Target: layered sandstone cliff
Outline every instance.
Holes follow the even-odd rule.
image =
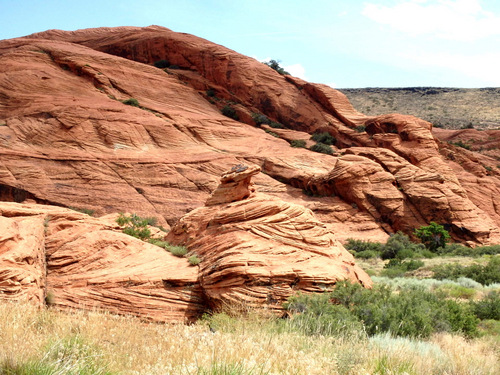
[[[432,220],[448,226],[454,239],[474,244],[499,243],[500,207],[497,201],[500,191],[498,162],[485,155],[481,160],[433,137],[429,123],[410,116],[394,115],[367,117],[355,110],[343,94],[324,85],[312,84],[290,76],[283,76],[261,63],[203,39],[154,26],[143,28],[126,27],[93,29],[68,32],[54,30],[16,39],[0,41],[0,199],[21,202],[26,199],[63,206],[91,209],[98,215],[112,212],[127,211],[157,217],[164,226],[172,225],[186,213],[202,205],[217,185],[219,174],[240,162],[259,166],[265,174],[255,180],[261,191],[309,208],[343,240],[349,237],[382,240],[399,229],[408,233]],[[287,140],[308,138],[314,131],[326,131],[337,138],[333,157],[290,146]],[[285,125],[288,129],[274,129],[281,139],[266,133],[251,120],[255,112]],[[234,107],[240,121],[223,116],[220,111],[226,105]],[[150,65],[157,60],[168,60],[170,68],[160,69]],[[139,107],[123,104],[130,98],[137,99]]]

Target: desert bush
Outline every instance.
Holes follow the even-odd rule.
[[[452,142],[450,140],[448,143],[453,145],[459,147],[469,150],[471,150],[471,146],[467,144],[460,140],[456,142]]]
[[[364,259],[368,259],[373,258],[380,257],[383,245],[380,243],[360,240],[349,238],[344,246],[348,250],[357,258]]]
[[[500,321],[500,292],[496,291],[490,291],[486,296],[486,297],[478,301],[472,302],[472,306],[476,316],[482,320],[491,319]]]
[[[137,99],[133,98],[130,98],[123,101],[121,102],[124,104],[136,107],[140,107],[140,105]]]
[[[193,266],[198,265],[201,261],[201,260],[197,255],[193,255],[188,258],[188,262]]]
[[[365,132],[366,130],[366,126],[364,125],[360,125],[356,127],[355,130],[359,133]]]
[[[466,277],[482,284],[483,285],[488,285],[500,282],[500,256],[495,256],[490,259],[486,265],[475,264],[468,266],[463,266],[459,264],[446,264],[433,267],[432,270],[434,273],[434,278],[439,279],[450,279],[455,280],[461,277]]]
[[[419,337],[426,338],[433,333],[442,331],[463,333],[467,336],[473,336],[477,334],[477,326],[478,320],[468,305],[455,302],[418,288],[405,290],[405,293],[394,293],[390,287],[383,285],[377,285],[371,290],[365,289],[358,284],[351,284],[347,282],[339,282],[332,293],[309,296],[300,300],[294,299],[287,305],[287,309],[306,315],[302,319],[306,319],[307,315],[322,316],[321,311],[328,311],[330,316],[341,317],[355,326],[357,321],[363,322],[364,330],[370,335],[388,332],[395,336]],[[346,309],[333,309],[329,307],[330,303],[341,305]],[[347,311],[353,316],[348,316]]]
[[[282,68],[279,63],[279,60],[276,60],[272,59],[272,60],[263,63],[270,67],[277,72],[282,75],[287,75],[291,74],[289,73]]]
[[[326,154],[331,155],[333,154],[333,152],[332,148],[328,145],[321,143],[316,143],[316,144],[311,146],[311,147],[308,149],[312,151]]]
[[[121,213],[120,214],[116,221],[122,228],[123,233],[124,233],[142,240],[147,240],[151,238],[151,232],[148,227],[148,225],[153,225],[157,222],[155,218],[142,218],[135,214],[128,216]]]
[[[278,122],[270,121],[269,125],[271,128],[282,129],[286,129],[286,127],[282,124]]]
[[[154,61],[154,66],[161,69],[168,68],[170,65],[169,61],[165,60],[166,59],[162,59],[155,62]]]
[[[447,244],[444,248],[439,248],[439,254],[444,255],[463,256],[476,257],[484,255],[496,255],[500,254],[500,245],[479,246],[472,248],[456,243]]]
[[[383,246],[381,254],[382,259],[393,259],[395,258],[402,259],[415,257],[422,253],[424,249],[424,245],[412,243],[408,236],[401,232],[397,232],[397,233],[389,237],[385,245]]]
[[[233,119],[237,121],[239,121],[239,117],[234,108],[229,105],[227,105],[222,108],[221,113],[225,116]]]
[[[263,124],[269,124],[271,121],[268,117],[262,114],[256,113],[252,113],[252,118],[255,123],[259,126]]]
[[[265,129],[265,132],[273,136],[273,137],[280,138],[280,135],[268,129]]]
[[[182,246],[177,246],[171,245],[166,248],[166,249],[174,255],[178,257],[183,257],[187,254],[188,250],[186,247]]]
[[[327,145],[335,145],[336,143],[336,138],[331,135],[331,134],[327,132],[324,132],[320,133],[316,133],[311,136],[311,138],[313,141]]]
[[[304,334],[309,335],[337,336],[349,334],[359,333],[363,331],[363,325],[356,316],[351,313],[345,306],[331,303],[331,296],[326,293],[324,294],[304,295],[302,294],[291,297],[285,305],[285,308],[293,314],[298,314],[293,316],[289,323],[292,328]]]
[[[306,146],[306,141],[304,140],[291,140],[290,143],[291,147],[298,148],[305,148]]]
[[[424,244],[426,248],[433,252],[437,252],[438,248],[444,248],[446,243],[449,241],[450,237],[449,233],[445,230],[443,226],[438,224],[434,222],[430,222],[429,226],[423,226],[420,228],[415,230],[414,235]]]

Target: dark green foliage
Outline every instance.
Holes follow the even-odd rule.
[[[357,253],[353,254],[356,258],[362,259],[366,259],[379,258],[380,256],[380,252],[371,250],[367,250],[365,251],[355,252]]]
[[[416,256],[417,253],[421,253],[425,248],[420,244],[416,244],[410,241],[409,237],[401,232],[397,232],[397,233],[391,236],[383,247],[381,255],[382,259],[392,259],[394,258],[403,259]]]
[[[348,250],[352,250],[356,252],[360,252],[370,250],[378,252],[380,252],[383,246],[381,243],[353,239],[349,238],[351,239],[347,239],[347,243],[345,244],[345,248]]]
[[[227,105],[222,108],[221,112],[223,115],[233,119],[237,121],[239,121],[239,117],[237,114],[235,109],[229,105]]]
[[[130,98],[121,102],[124,103],[124,104],[136,107],[140,107],[138,100],[134,98]]]
[[[215,90],[211,88],[207,90],[206,93],[208,97],[215,97]]]
[[[270,127],[280,129],[285,129],[286,127],[282,124],[277,122],[271,121],[269,124]]]
[[[164,59],[154,62],[154,66],[161,69],[168,68],[170,65],[169,61],[168,61]]]
[[[290,143],[291,147],[298,148],[305,148],[306,146],[306,141],[304,140],[291,140]]]
[[[495,255],[500,254],[500,245],[480,246],[474,248],[470,248],[457,243],[451,243],[453,244],[448,244],[443,248],[439,249],[439,254],[443,255],[466,256],[475,257],[485,255]]]
[[[266,116],[262,114],[256,113],[252,113],[252,118],[257,125],[259,126],[262,124],[268,124],[271,122],[269,118]]]
[[[336,143],[336,139],[330,133],[326,132],[321,132],[323,133],[316,133],[311,136],[311,138],[313,141],[327,145],[335,145]]]
[[[441,280],[442,279],[449,279],[453,280],[462,277],[466,277],[485,285],[489,285],[495,283],[500,283],[500,256],[496,256],[491,258],[485,266],[479,264],[475,264],[468,266],[463,266],[459,264],[446,264],[437,266],[432,269],[434,273],[434,278]]]
[[[381,243],[378,243],[369,241],[365,241],[353,239],[348,239],[346,245],[345,243],[345,248],[351,252],[356,258],[365,259],[380,257],[383,246]]]
[[[120,214],[116,221],[120,226],[125,227],[122,229],[123,233],[124,233],[142,240],[147,240],[151,238],[151,233],[147,225],[156,225],[156,218],[142,218],[135,214],[128,216],[123,215],[125,214]]]
[[[287,75],[291,74],[289,73],[282,68],[279,63],[279,60],[270,60],[269,62],[265,62],[263,63],[270,67],[277,72],[282,75]]]
[[[406,272],[415,270],[424,266],[424,262],[420,260],[412,260],[414,259],[404,261],[398,258],[394,258],[389,261],[384,267],[384,269],[380,275],[392,278],[397,277],[402,277]]]
[[[288,303],[284,305],[286,309],[292,313],[298,313],[290,321],[290,325],[299,332],[309,335],[331,335],[335,336],[357,332],[361,332],[363,328],[362,322],[344,306],[331,303],[331,296],[327,293],[322,294],[308,295],[299,295],[289,298]]]
[[[438,248],[444,248],[446,243],[449,241],[450,237],[449,233],[445,230],[443,226],[438,224],[434,222],[430,222],[429,226],[423,226],[420,228],[415,230],[414,235],[419,238],[426,248],[433,252],[437,252]]]
[[[360,125],[356,127],[355,130],[360,133],[364,132],[366,129],[367,128],[363,125]]]
[[[491,291],[486,297],[479,301],[471,302],[473,310],[478,318],[482,320],[489,319],[500,320],[500,292],[496,291]]]
[[[315,152],[317,152],[332,155],[333,153],[333,152],[332,148],[328,145],[321,143],[316,143],[318,144],[313,145],[308,149]]]
[[[470,145],[467,144],[460,140],[456,142],[448,142],[451,144],[465,149],[469,150],[471,149]]]
[[[82,208],[72,207],[68,207],[69,209],[82,213],[86,214],[90,216],[94,216],[93,215],[95,211],[92,209]]]
[[[279,134],[276,133],[270,130],[266,129],[265,128],[265,132],[277,138],[280,138]]]
[[[314,334],[317,330],[325,334],[326,329],[318,329],[313,318],[318,316],[321,320],[321,327],[338,326],[336,322],[342,320],[349,323],[354,330],[358,323],[363,322],[365,331],[370,335],[387,332],[395,336],[403,336],[428,338],[432,333],[442,331],[459,332],[469,336],[477,335],[477,319],[468,305],[459,303],[420,289],[407,289],[399,293],[394,293],[389,287],[382,285],[376,285],[372,290],[364,289],[358,284],[351,284],[347,282],[339,282],[333,292],[324,294],[294,297],[286,307],[290,311],[300,314],[293,317],[293,320],[300,319],[309,323],[309,330]],[[330,307],[335,304],[340,305],[344,309]]]
[[[193,266],[198,265],[201,261],[201,260],[197,255],[193,255],[188,258],[188,260],[189,264]]]

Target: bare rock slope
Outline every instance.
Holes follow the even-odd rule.
[[[450,147],[434,140],[429,123],[411,116],[391,115],[368,117],[356,111],[343,94],[324,85],[312,84],[290,76],[283,76],[265,65],[228,49],[191,35],[176,33],[158,26],[142,28],[125,27],[92,29],[67,32],[54,30],[16,39],[0,41],[0,196],[5,200],[21,201],[30,198],[42,203],[91,209],[98,214],[121,211],[157,216],[164,225],[172,225],[187,212],[202,205],[218,182],[218,176],[231,166],[242,162],[259,166],[265,174],[255,182],[267,193],[312,209],[342,240],[352,237],[383,240],[389,234],[400,229],[408,233],[432,220],[448,225],[455,239],[475,243],[499,243],[500,207],[494,203],[500,189],[499,175],[493,157],[483,161],[481,176],[472,166],[479,166],[473,155],[464,155],[464,162],[458,166],[446,156]],[[314,131],[328,132],[336,138],[333,157],[290,146],[286,139],[305,139]],[[252,114],[261,114],[289,128],[284,130],[276,129],[279,139],[257,127],[252,119]],[[233,108],[240,121],[223,116],[220,111],[225,105]],[[169,68],[159,69],[150,64],[162,60],[168,61]],[[471,171],[472,175],[465,183],[458,177]],[[137,106],[122,103],[132,98],[137,100]],[[482,192],[475,196],[476,187]]]

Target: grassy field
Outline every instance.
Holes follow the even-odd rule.
[[[306,335],[293,328],[289,321],[251,312],[235,316],[225,313],[220,313],[191,325],[168,325],[144,323],[135,318],[115,316],[100,312],[62,312],[55,310],[38,310],[30,305],[2,302],[0,306],[0,374],[465,374],[500,374],[500,348],[498,336],[490,335],[472,339],[446,333],[435,334],[425,341],[381,334],[369,337],[362,333],[346,335]]]
[[[397,113],[413,115],[445,128],[456,129],[471,126],[477,129],[500,129],[500,88],[462,89],[454,88],[414,87],[412,88],[376,88],[354,89],[339,89],[346,95],[357,110],[368,115],[378,115],[388,113]]]

